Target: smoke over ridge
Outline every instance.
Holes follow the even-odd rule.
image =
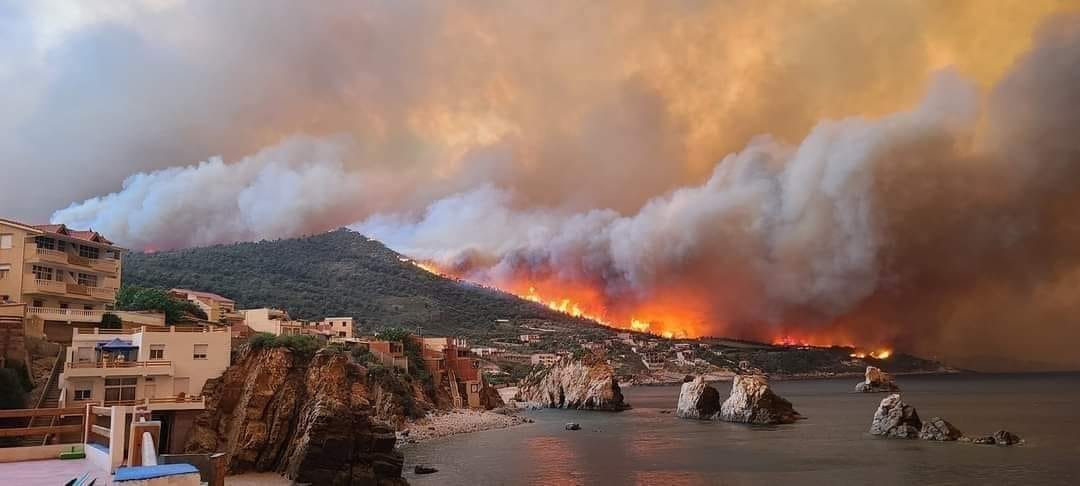
[[[532,286],[553,297],[569,296],[621,324],[633,317],[652,320],[656,330],[769,339],[784,334],[831,342],[884,343],[981,366],[989,356],[1080,367],[1072,348],[1080,334],[1076,293],[1080,280],[1080,231],[1070,213],[1080,206],[1080,115],[1063,107],[1080,106],[1080,19],[1047,15],[1069,2],[1028,2],[1004,14],[981,12],[979,2],[956,2],[940,12],[918,3],[877,4],[884,12],[853,1],[821,5],[749,2],[730,7],[686,2],[661,13],[633,1],[617,11],[601,6],[543,12],[465,4],[315,8],[269,26],[237,22],[240,11],[210,16],[211,4],[192,2],[181,7],[203,35],[193,50],[176,49],[189,26],[164,23],[162,12],[148,13],[133,33],[88,35],[95,45],[118,59],[161,59],[160,66],[122,77],[103,68],[104,78],[123,81],[125,90],[100,89],[89,113],[106,114],[132,103],[116,134],[99,141],[43,149],[47,158],[116,156],[142,165],[104,168],[127,177],[119,191],[87,182],[95,196],[54,213],[51,220],[95,229],[128,246],[161,249],[300,235],[348,224],[404,253],[433,261],[453,273],[521,292]],[[46,134],[79,141],[75,125],[63,121],[49,132],[34,123],[64,104],[50,95],[28,123],[27,143],[0,142],[29,162]],[[137,105],[161,93],[153,85],[175,86],[179,99],[199,99],[197,104]],[[281,53],[272,59],[252,57],[249,69],[225,70],[268,47]],[[162,44],[129,43],[153,30],[169,41]],[[226,26],[259,48],[228,44]],[[197,79],[208,79],[230,88],[216,93]],[[205,158],[209,152],[224,154],[195,165],[172,165]],[[166,132],[146,123],[162,115]],[[280,40],[274,29],[300,32]]]

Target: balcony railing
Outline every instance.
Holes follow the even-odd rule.
[[[161,367],[167,367],[172,366],[172,362],[159,360],[151,361],[117,361],[78,362],[67,362],[67,368],[138,368]]]
[[[105,406],[133,406],[161,404],[200,404],[204,402],[204,397],[200,395],[189,396],[177,395],[177,396],[146,398],[130,400],[115,400],[111,401],[107,400],[104,403]]]
[[[30,307],[27,314],[47,320],[77,322],[100,322],[104,313],[111,313],[120,317],[122,321],[137,324],[152,326],[164,326],[164,315],[157,313],[151,313],[124,311],[92,310],[34,307]],[[111,330],[101,330],[102,333],[107,333]]]
[[[77,254],[59,250],[38,247],[35,243],[27,243],[25,250],[27,256],[33,261],[39,261],[55,263],[65,265],[89,268],[105,273],[114,274],[118,273],[119,268],[118,266],[119,260],[107,257],[91,258],[82,256]]]

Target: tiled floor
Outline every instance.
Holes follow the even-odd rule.
[[[20,486],[53,486],[62,485],[69,480],[85,473],[90,473],[90,477],[98,478],[94,486],[112,486],[111,476],[98,468],[85,459],[63,460],[47,460],[18,462],[10,463],[0,463],[0,484],[8,484]]]

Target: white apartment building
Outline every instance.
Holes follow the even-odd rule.
[[[244,324],[250,328],[255,332],[263,332],[278,335],[287,335],[300,334],[303,326],[301,322],[292,321],[287,312],[278,309],[266,308],[254,309],[243,310],[244,316]]]
[[[163,329],[144,327],[136,332],[121,331],[73,329],[72,344],[67,350],[66,363],[60,378],[61,390],[61,407],[79,406],[81,402],[91,401],[102,402],[106,405],[121,404],[147,404],[151,410],[199,410],[203,408],[201,393],[206,381],[221,375],[230,364],[231,354],[230,332],[224,327],[202,328],[167,327]]]

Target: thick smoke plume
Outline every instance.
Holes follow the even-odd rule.
[[[253,9],[195,1],[83,32],[80,42],[54,48],[54,62],[21,69],[49,80],[33,104],[9,92],[10,105],[30,110],[0,144],[21,163],[13,172],[24,179],[42,170],[37,160],[68,160],[104,171],[98,179],[61,171],[57,177],[95,197],[54,213],[52,220],[96,229],[131,247],[161,249],[314,233],[346,224],[454,273],[522,292],[536,286],[545,296],[573,298],[616,323],[647,318],[657,330],[771,339],[785,334],[817,342],[888,344],[974,366],[1076,367],[1080,232],[1069,213],[1080,206],[1080,114],[1080,47],[1080,19],[1051,13],[1071,8],[1066,2],[1025,2],[990,12],[981,2],[911,3],[682,2],[657,12],[648,2],[575,8],[431,3],[424,7],[353,2],[280,15],[284,6],[268,1]],[[87,47],[100,55],[97,64],[74,66]],[[78,116],[58,116],[73,105]]]

